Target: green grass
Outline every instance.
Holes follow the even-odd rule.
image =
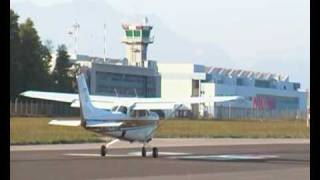
[[[162,122],[156,134],[157,137],[197,137],[220,138],[286,138],[309,138],[309,129],[306,125],[306,121],[300,120],[266,120],[262,121],[252,120],[226,120],[222,121],[206,120],[166,120],[168,121]]]
[[[94,142],[101,142],[97,134],[86,130],[80,127],[72,127],[56,126],[48,125],[48,122],[53,118],[36,118],[19,117],[15,118],[10,118],[10,144],[46,144],[69,143]]]
[[[267,120],[263,121],[243,120],[224,121],[210,120],[162,120],[159,128],[156,133],[155,137],[169,138],[180,137],[196,137],[219,138],[309,138],[309,128],[306,127],[306,122],[301,120]],[[46,144],[69,143],[92,142],[103,142],[98,134],[86,130],[80,127],[68,127],[47,125],[51,118],[38,118],[17,117],[13,118],[10,118],[10,144]]]

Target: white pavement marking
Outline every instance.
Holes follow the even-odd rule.
[[[270,144],[309,144],[311,139],[291,139],[293,138],[285,139],[244,139],[220,138],[217,139],[213,138],[156,138],[152,140],[151,144],[156,146],[160,148],[161,147],[169,147],[192,146],[212,146],[235,145],[249,145]],[[80,150],[99,149],[102,143],[87,143],[85,144],[66,144],[44,145],[14,145],[10,146],[10,151],[31,151],[36,150],[34,151],[47,150]],[[112,145],[109,149],[122,148],[140,148],[142,147],[141,143],[129,143],[125,141],[121,141]]]
[[[231,154],[229,155],[204,155],[186,156],[174,157],[170,157],[168,158],[176,159],[180,159],[197,160],[256,160],[273,159],[279,157],[278,155],[253,155],[247,154],[239,155],[235,154]]]
[[[99,154],[95,154],[83,153],[67,153],[69,154],[64,154],[64,155],[68,156],[72,156],[87,157],[103,157]],[[131,155],[127,154],[129,155],[114,154],[106,154],[105,158],[106,157],[134,157],[137,155]]]

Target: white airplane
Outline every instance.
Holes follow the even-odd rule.
[[[164,98],[126,98],[102,96],[90,96],[86,83],[84,75],[80,74],[77,78],[79,96],[76,94],[72,94],[48,92],[25,91],[20,95],[24,96],[34,98],[58,101],[71,103],[71,107],[80,107],[81,120],[53,120],[48,123],[52,125],[73,126],[81,126],[88,130],[92,131],[115,138],[114,140],[101,146],[101,156],[105,156],[107,152],[107,148],[112,144],[119,140],[123,140],[131,142],[137,142],[144,143],[141,152],[142,157],[146,157],[146,144],[152,140],[156,130],[159,126],[159,117],[157,113],[149,111],[151,110],[168,109],[174,110],[187,103],[192,104],[220,102],[242,99],[242,97],[236,96],[203,98],[205,97],[175,98],[168,99]],[[157,147],[152,147],[152,155],[154,158],[158,157],[158,151]]]

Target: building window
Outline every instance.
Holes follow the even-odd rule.
[[[150,33],[150,31],[148,30],[142,30],[142,37],[147,38],[149,37]]]
[[[132,30],[127,30],[126,33],[127,38],[128,37],[132,37],[133,33],[132,34]]]
[[[221,79],[219,79],[215,82],[218,84],[223,84],[223,80]]]
[[[239,78],[237,78],[236,81],[236,85],[241,86],[245,85],[243,83],[243,79]]]
[[[140,31],[134,30],[134,37],[140,37]]]
[[[266,88],[270,88],[271,83],[269,82],[271,81],[261,80],[255,80],[255,87]]]
[[[300,83],[293,83],[293,87],[295,91],[296,90],[297,91],[300,87]]]

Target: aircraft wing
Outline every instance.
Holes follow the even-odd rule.
[[[162,110],[166,110],[175,109],[175,107],[182,105],[199,104],[204,103],[225,102],[230,101],[243,99],[243,97],[239,96],[219,96],[217,97],[198,97],[178,98],[142,98],[136,101],[133,109],[138,110],[146,110],[144,109],[153,110],[153,109],[157,110],[161,109]]]
[[[66,126],[80,126],[81,122],[81,120],[52,120],[48,123],[51,125]]]
[[[34,91],[26,91],[22,93],[19,95],[26,97],[38,99],[55,101],[60,102],[70,103],[72,108],[73,107],[79,108],[80,106],[79,100],[79,96],[78,94],[68,93],[48,92]],[[111,109],[116,101],[116,97],[100,96],[90,96],[91,100],[92,98],[92,103],[95,107],[103,109]]]
[[[71,103],[76,99],[78,99],[78,95],[77,94],[65,93],[48,92],[34,91],[26,91],[20,94],[22,96],[39,99],[48,100]]]
[[[122,122],[113,122],[95,121],[87,121],[86,123],[86,127],[118,127],[124,123]],[[82,125],[81,124],[81,120],[60,120],[54,119],[49,122],[49,125],[64,126],[74,126],[74,127]]]
[[[240,96],[226,96],[204,97],[198,97],[176,98],[150,98],[128,97],[120,97],[91,95],[90,97],[94,106],[98,108],[105,109],[110,109],[116,105],[133,105],[135,110],[166,110],[175,109],[173,108],[180,105],[199,104],[204,103],[225,102],[235,100],[244,99]],[[80,108],[80,106],[78,94],[64,93],[49,92],[31,91],[26,91],[20,94],[21,95],[27,97],[54,101],[70,103],[72,107]]]

